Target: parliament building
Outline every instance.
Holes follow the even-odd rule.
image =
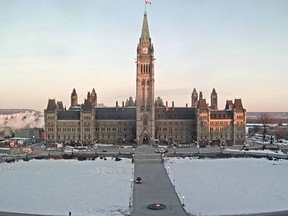
[[[44,111],[45,119],[45,139],[46,143],[69,143],[73,142],[85,145],[89,145],[97,143],[114,144],[133,144],[141,145],[146,144],[151,145],[159,143],[172,144],[178,143],[189,144],[193,143],[200,146],[215,145],[243,145],[245,141],[246,111],[243,107],[241,99],[227,100],[224,110],[218,110],[218,97],[214,87],[211,93],[211,100],[209,105],[202,95],[202,91],[198,93],[194,88],[191,97],[191,104],[181,107],[175,107],[173,102],[169,107],[167,102],[164,104],[161,98],[155,99],[154,54],[154,48],[150,37],[147,18],[147,14],[145,12],[142,28],[141,36],[137,45],[136,94],[135,102],[131,97],[121,104],[116,103],[114,107],[105,107],[97,105],[97,95],[95,89],[87,93],[87,99],[81,104],[78,103],[78,97],[75,89],[72,90],[70,108],[64,108],[63,103],[54,99],[49,99],[47,107]]]

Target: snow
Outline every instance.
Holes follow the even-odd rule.
[[[260,150],[250,150],[248,151],[236,149],[231,149],[227,148],[229,149],[225,149],[225,151],[238,152],[254,153],[263,155],[285,155],[281,150],[277,151],[273,151],[268,149]]]
[[[117,162],[109,158],[103,161],[98,158],[94,161],[60,160],[33,160],[28,162],[4,163],[0,164],[0,210],[3,211],[39,214],[67,215],[70,210],[73,216],[119,216],[129,212],[129,199],[131,195],[131,184],[130,180],[133,176],[133,165],[130,159],[123,159]],[[171,158],[164,161],[173,184],[175,179],[176,190],[180,198],[185,197],[185,207],[188,212],[197,215],[224,215],[266,212],[288,210],[288,189],[287,185],[288,173],[288,160],[269,161],[265,159],[247,158],[213,159],[183,159]]]
[[[67,215],[70,210],[73,216],[76,215],[86,216],[91,215],[108,216],[113,215],[124,215],[120,212],[128,212],[129,198],[131,195],[131,185],[130,181],[132,174],[133,165],[129,159],[123,159],[117,162],[109,158],[105,161],[98,158],[94,161],[60,160],[34,160],[27,162],[21,161],[14,163],[4,163],[0,164],[0,177],[1,181],[0,188],[0,207],[1,211],[41,214]]]
[[[172,183],[175,179],[176,190],[180,198],[184,196],[185,207],[188,212],[197,215],[225,215],[250,213],[271,212],[275,211],[288,210],[287,204],[288,202],[288,189],[287,185],[288,173],[288,161],[285,160],[271,161],[265,159],[245,158],[219,159],[178,159],[174,158],[166,160],[165,165]]]

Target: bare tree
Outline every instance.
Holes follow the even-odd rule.
[[[263,129],[263,143],[265,139],[266,138],[268,125],[271,124],[273,119],[272,120],[272,116],[267,113],[264,112],[263,114],[262,112],[258,118],[258,121],[261,125],[262,123]]]
[[[274,134],[277,141],[278,142],[280,141],[278,140],[285,138],[285,132],[284,128],[282,128],[278,126],[279,127],[276,127]]]

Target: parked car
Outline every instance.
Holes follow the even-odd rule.
[[[136,184],[141,184],[142,182],[142,181],[141,177],[137,177],[135,181]]]

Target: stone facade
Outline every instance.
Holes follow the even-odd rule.
[[[137,145],[158,143],[175,144],[177,143],[196,144],[200,146],[215,145],[242,145],[245,141],[246,111],[243,107],[241,99],[235,99],[234,103],[228,100],[223,110],[218,110],[218,97],[215,89],[212,90],[210,108],[203,96],[202,91],[198,94],[194,88],[191,97],[191,107],[174,107],[174,101],[169,108],[168,102],[164,105],[162,99],[158,97],[155,101],[154,86],[155,81],[154,74],[154,48],[150,37],[147,18],[147,14],[145,12],[141,35],[137,48],[136,91],[136,102],[131,98],[127,99],[126,103],[122,102],[122,106],[119,106],[117,101],[115,107],[101,107],[97,106],[97,95],[95,89],[87,93],[87,99],[79,106],[77,93],[74,88],[71,95],[71,107],[67,110],[60,101],[56,102],[55,99],[49,99],[47,107],[44,111],[45,117],[45,139],[47,143],[69,143],[74,142],[86,145],[97,143],[126,144],[137,143]]]

